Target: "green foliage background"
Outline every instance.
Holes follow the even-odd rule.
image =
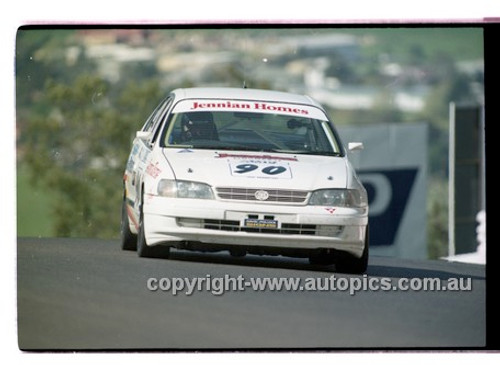
[[[119,92],[116,96],[112,96],[107,83],[97,76],[81,74],[70,84],[48,81],[44,89],[42,101],[58,107],[48,113],[32,116],[23,133],[24,154],[22,163],[29,167],[33,184],[41,184],[42,189],[52,191],[53,199],[51,206],[55,234],[59,236],[67,236],[116,237],[118,230],[117,220],[122,194],[122,175],[134,131],[140,128],[141,123],[162,96],[156,83],[149,81],[138,84],[131,84]]]
[[[97,64],[85,56],[85,50],[76,29],[27,29],[18,31],[16,50],[16,73],[18,192],[18,235],[117,238],[119,231],[120,207],[122,196],[122,176],[133,136],[166,93],[174,88],[196,85],[196,80],[185,79],[165,90],[160,85],[160,77],[154,65],[137,62],[127,66],[123,75],[117,82],[111,83],[99,75]],[[354,64],[332,58],[327,72],[343,81],[382,87],[373,110],[330,110],[336,122],[342,124],[365,124],[380,121],[398,123],[424,121],[430,125],[428,206],[429,257],[443,256],[447,239],[447,177],[448,105],[451,100],[473,102],[477,99],[470,86],[473,82],[482,84],[485,80],[472,78],[457,71],[456,61],[483,58],[482,30],[469,28],[418,28],[370,29],[334,29],[338,33],[353,34],[362,38],[362,60]],[[416,82],[411,80],[391,80],[379,72],[377,66],[382,56],[405,66],[414,66],[425,72],[427,81],[432,88],[421,113],[407,113],[395,109],[389,85]],[[202,36],[215,42],[233,37],[235,43],[245,43],[245,37],[262,39],[262,43],[284,35],[320,35],[333,29],[158,29],[154,30],[164,42],[179,36],[187,40]],[[206,80],[224,85],[241,86],[243,79],[253,87],[269,88],[268,80],[250,79],[246,68],[233,65],[226,68],[217,66]],[[79,51],[77,59],[67,63],[66,53],[69,47]],[[196,45],[186,42],[180,51],[196,51]],[[262,57],[255,54],[248,57]]]

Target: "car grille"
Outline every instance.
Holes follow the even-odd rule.
[[[208,229],[230,231],[237,231],[257,233],[277,234],[304,235],[316,235],[317,233],[316,225],[304,224],[287,224],[283,223],[280,229],[258,228],[240,227],[240,221],[224,220],[214,220],[204,219],[204,228]]]
[[[234,188],[228,187],[230,188],[215,188],[220,199],[251,201],[259,201],[268,202],[287,203],[302,204],[306,202],[308,194],[307,191],[278,189],[258,189]],[[260,200],[256,198],[256,192],[263,191],[268,193],[268,198],[264,200]]]

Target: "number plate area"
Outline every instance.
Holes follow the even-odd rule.
[[[226,211],[225,218],[227,220],[236,221],[240,221],[240,227],[248,228],[269,229],[280,229],[282,223],[295,223],[297,219],[297,216],[293,214],[279,214],[255,213],[232,211]]]
[[[249,218],[244,220],[244,225],[242,226],[246,228],[267,229],[277,229],[278,227],[278,220],[264,219]]]
[[[292,179],[292,172],[288,162],[272,160],[264,160],[228,161],[231,174],[233,176],[252,178],[279,179]]]

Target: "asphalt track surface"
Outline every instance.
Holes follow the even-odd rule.
[[[168,291],[150,291],[147,287],[147,278],[187,278],[222,277],[226,275],[260,278],[269,277],[292,278],[328,278],[333,274],[338,278],[354,278],[363,276],[335,273],[334,267],[313,266],[305,259],[248,255],[244,258],[234,258],[224,253],[213,254],[173,251],[170,259],[141,259],[133,252],[120,250],[119,241],[80,239],[18,239],[17,276],[18,318],[18,342],[21,350],[190,350],[265,350],[408,349],[478,349],[486,345],[485,266],[439,261],[424,261],[371,257],[367,274],[368,278],[439,278],[444,281],[453,278],[472,279],[472,291],[359,291],[354,296],[345,291],[229,291],[217,296],[209,291],[197,291],[188,296],[183,293],[175,295]]]

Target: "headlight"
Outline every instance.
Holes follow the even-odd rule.
[[[158,195],[166,197],[180,198],[203,199],[214,199],[214,195],[210,186],[206,184],[188,181],[177,180],[161,179],[158,184]]]
[[[318,190],[314,192],[309,200],[309,205],[327,206],[340,207],[344,207],[363,208],[367,206],[368,202],[366,190],[350,189],[324,189],[322,190]]]

